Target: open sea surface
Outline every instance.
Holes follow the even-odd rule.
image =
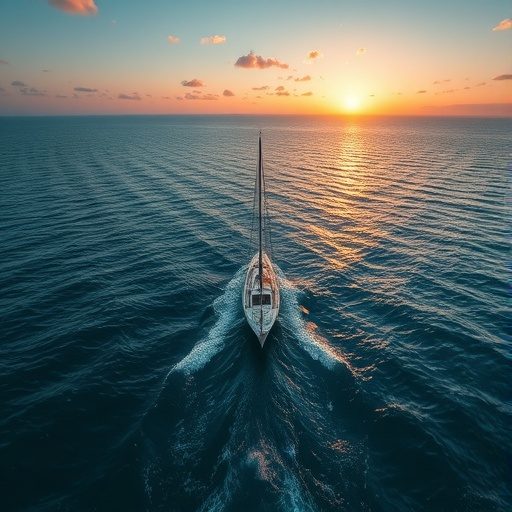
[[[355,117],[144,116],[125,117],[0,118],[0,507],[3,512],[176,511],[245,511],[499,512],[511,510],[511,340],[509,296],[510,183],[511,123],[508,119]],[[250,246],[258,132],[261,128],[274,254],[281,278],[281,313],[262,350],[244,318],[241,301],[244,270],[254,252]]]

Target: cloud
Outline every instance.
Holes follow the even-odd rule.
[[[187,93],[184,98],[184,99],[189,100],[218,100],[218,95],[210,94],[206,94],[204,95]],[[179,97],[178,97],[177,99],[183,99]]]
[[[296,82],[300,82],[309,81],[312,79],[310,75],[307,75],[301,78],[297,78],[293,80]]]
[[[240,57],[235,63],[235,67],[239,67],[249,69],[265,69],[276,66],[275,67],[286,69],[290,66],[289,65],[281,62],[274,58],[265,59],[261,56],[253,54],[255,53],[251,51],[248,55]]]
[[[6,60],[0,59],[0,64],[4,64],[7,65],[8,63]]]
[[[308,64],[312,64],[313,63],[319,59],[321,59],[324,57],[322,53],[316,50],[312,51],[311,51],[307,54],[305,62],[304,63]]]
[[[259,91],[268,90],[269,88],[269,86],[262,86],[260,87],[253,87],[252,90]]]
[[[228,89],[224,90],[223,95],[223,96],[228,97],[232,97],[236,95],[230,90],[226,90]]]
[[[120,94],[118,95],[118,99],[127,100],[142,100],[142,98],[137,94],[139,93],[133,93],[132,95]]]
[[[364,47],[360,47],[356,52],[357,55],[362,55],[366,53],[366,49]]]
[[[86,15],[94,15],[98,13],[98,9],[93,0],[48,0],[48,4],[53,7],[57,8],[69,14]]]
[[[279,86],[274,90],[278,92],[274,93],[278,96],[288,96],[291,94],[287,91],[286,91],[284,86]]]
[[[425,90],[420,90],[415,94],[424,94],[428,92]]]
[[[508,29],[512,28],[512,19],[508,18],[510,19],[505,19],[498,24],[498,25],[491,30],[495,31],[499,31]]]
[[[179,43],[180,41],[179,37],[173,36],[174,35],[170,35],[169,34],[168,39],[171,43]]]
[[[18,80],[14,80],[16,81],[11,82],[11,86],[18,87],[27,87],[27,85],[23,82]]]
[[[218,35],[214,35],[207,37],[201,38],[200,43],[203,44],[220,44],[225,42],[227,37]]]
[[[204,87],[205,85],[203,81],[202,80],[194,79],[189,81],[183,80],[180,84],[186,87]]]
[[[311,92],[307,92],[300,95],[303,96],[307,96],[305,97],[309,96],[311,96],[314,94]]]
[[[93,88],[83,87],[79,86],[74,88],[74,91],[79,92],[88,92],[90,93],[97,92],[97,89]]]
[[[492,79],[494,80],[500,81],[505,80],[512,80],[512,74],[504,74],[502,75],[496,76],[496,77]]]
[[[45,96],[46,92],[45,91],[41,91],[37,89],[34,87],[23,87],[19,89],[19,92],[24,95],[41,96]]]

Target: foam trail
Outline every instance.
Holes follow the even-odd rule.
[[[244,269],[247,267],[241,267],[228,284],[224,293],[214,301],[213,307],[215,312],[218,316],[218,320],[208,333],[205,339],[197,343],[189,354],[174,366],[169,373],[176,371],[181,371],[188,375],[197,371],[205,366],[225,345],[226,336],[233,324],[236,323],[241,293],[241,289],[244,277]]]
[[[279,276],[281,285],[280,292],[283,299],[283,303],[287,305],[286,310],[282,316],[283,320],[283,325],[287,330],[291,331],[298,340],[301,346],[314,360],[318,360],[325,368],[332,370],[338,364],[345,364],[345,362],[335,351],[325,339],[321,341],[312,333],[307,328],[301,313],[298,300],[299,292],[286,278],[281,270],[276,266],[277,272]]]

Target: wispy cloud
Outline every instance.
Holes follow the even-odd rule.
[[[499,31],[508,29],[512,28],[512,19],[508,18],[510,19],[505,19],[498,24],[498,25],[491,30],[495,31]]]
[[[428,92],[425,90],[420,90],[415,94],[424,94]]]
[[[24,95],[35,96],[45,96],[47,92],[36,89],[38,88],[32,87],[21,87],[19,90],[20,93]]]
[[[502,74],[504,75],[500,75],[493,78],[493,80],[499,81],[506,80],[512,80],[512,74]]]
[[[308,96],[312,96],[314,94],[310,91],[302,94],[301,95],[301,96],[308,97]]]
[[[225,36],[217,35],[212,35],[214,36],[205,37],[200,39],[201,44],[220,44],[225,42],[226,41],[226,37]]]
[[[259,87],[253,87],[252,90],[257,91],[261,91],[270,89],[269,88],[269,86],[263,86]]]
[[[236,95],[230,90],[226,90],[228,89],[224,90],[223,95],[223,96],[228,97],[232,97]]]
[[[142,99],[138,93],[134,93],[131,95],[123,94],[119,94],[118,97],[118,99],[125,100],[138,100],[136,101],[142,100]]]
[[[266,69],[272,67],[277,67],[287,69],[290,65],[280,62],[274,58],[270,58],[266,59],[259,55],[255,55],[255,52],[250,52],[248,55],[240,57],[235,63],[235,67],[239,67],[249,69]]]
[[[180,42],[180,38],[169,34],[168,39],[170,42],[175,44]]]
[[[286,90],[284,86],[279,86],[275,89],[276,93],[274,93],[278,96],[290,96],[290,93],[287,91]]]
[[[97,92],[97,89],[93,88],[79,86],[74,88],[74,91],[79,92],[86,92],[90,93]]]
[[[366,48],[362,47],[361,47],[356,51],[356,55],[362,55],[366,53]]]
[[[18,80],[14,80],[16,81],[11,82],[11,86],[18,87],[27,87],[27,85],[23,82]]]
[[[185,80],[182,81],[181,84],[182,85],[186,87],[203,87],[206,85],[205,84],[202,80],[194,79],[189,81]]]
[[[294,81],[297,82],[301,82],[310,81],[312,79],[310,75],[307,75],[301,78],[295,78]]]
[[[315,51],[311,51],[307,54],[305,62],[304,63],[310,64],[324,57],[322,53],[320,51],[314,50]]]
[[[177,97],[178,100],[217,100],[219,99],[218,95],[211,94],[207,94],[203,95],[194,91],[194,93],[188,93],[183,97]]]
[[[65,12],[70,14],[85,15],[94,15],[98,13],[98,9],[93,0],[48,0],[48,4],[53,7],[57,8]]]
[[[8,63],[8,61],[1,59],[0,60],[0,64],[2,64],[7,65]]]

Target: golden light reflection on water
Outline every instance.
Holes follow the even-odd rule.
[[[380,239],[386,237],[386,231],[378,221],[379,212],[370,206],[375,200],[375,190],[379,187],[382,177],[376,176],[375,163],[375,149],[370,146],[363,128],[357,122],[346,126],[336,139],[332,139],[313,170],[308,175],[308,196],[314,199],[314,205],[318,207],[318,216],[304,226],[311,236],[305,236],[303,242],[309,249],[318,254],[331,265],[339,270],[360,260],[367,250],[378,245]]]

